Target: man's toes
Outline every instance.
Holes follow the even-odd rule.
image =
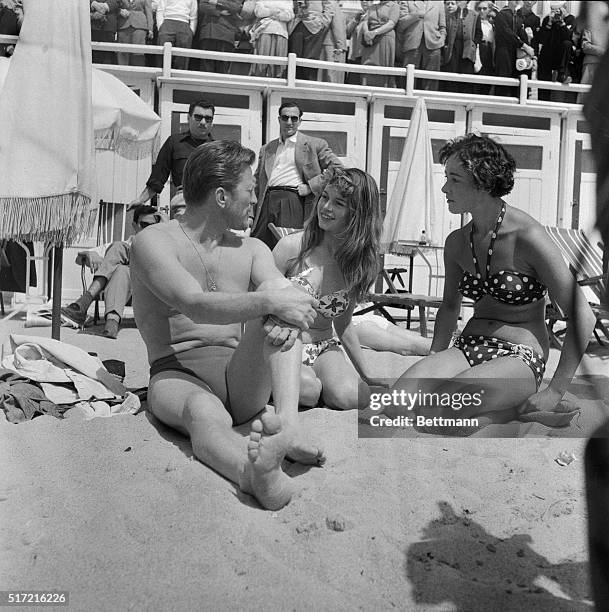
[[[247,447],[248,457],[250,461],[254,461],[258,458],[259,454],[259,450],[260,446],[258,441],[249,440]]]
[[[255,431],[251,431],[249,435],[250,440],[256,443],[258,443],[262,436],[260,435],[262,434]]]
[[[259,419],[257,419],[252,422],[251,426],[251,430],[250,434],[253,433],[261,434],[263,432],[264,428],[262,421]]]
[[[264,432],[270,435],[277,434],[281,429],[281,420],[274,412],[268,411],[262,415],[261,420],[264,428]]]

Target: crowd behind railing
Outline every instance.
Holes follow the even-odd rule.
[[[334,0],[90,0],[92,41],[142,45],[171,43],[175,47],[224,53],[241,53],[286,58],[291,52],[300,58],[383,68],[402,67],[412,64],[416,69],[459,74],[518,78],[521,74],[546,82],[590,84],[603,49],[590,30],[580,28],[575,17],[567,12],[567,2],[551,2],[549,15],[538,16],[535,1],[508,1],[502,9],[489,0],[471,2],[459,0],[432,1],[378,0],[345,3]],[[285,64],[232,62],[206,58],[192,58],[174,55],[173,68],[230,74],[285,78]],[[298,79],[387,87],[406,87],[405,77],[388,74],[366,74],[299,66],[296,75]],[[425,79],[416,84],[422,89],[474,94],[518,95],[512,87],[471,82]],[[93,50],[94,63],[142,66],[157,66],[162,58],[150,54]],[[0,0],[0,34],[18,34],[22,15],[21,0]],[[581,103],[581,94],[567,93],[563,91],[539,90],[539,99]],[[0,54],[11,55],[14,45],[2,44]]]

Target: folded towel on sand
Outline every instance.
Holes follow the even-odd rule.
[[[90,355],[84,350],[69,344],[56,340],[44,337],[25,336],[11,333],[10,338],[14,354],[20,345],[36,345],[45,359],[55,364],[64,364],[92,379],[100,382],[116,395],[123,397],[127,391],[123,384],[114,376],[110,374],[99,359]],[[33,351],[27,353],[33,361],[35,356]],[[46,382],[62,382],[58,380]],[[4,365],[4,367],[16,368]],[[63,382],[70,382],[69,379]]]
[[[0,407],[4,412],[8,421],[12,423],[19,423],[30,420],[37,414],[48,414],[61,419],[61,410],[56,404],[50,401],[39,387],[9,370],[0,370]]]

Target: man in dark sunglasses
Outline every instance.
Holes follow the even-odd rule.
[[[253,224],[252,236],[260,239],[272,249],[277,241],[268,228],[269,223],[282,227],[301,228],[313,207],[315,198],[323,191],[322,173],[327,168],[342,165],[325,140],[307,135],[299,132],[303,113],[298,103],[290,100],[284,100],[280,107],[278,116],[280,137],[264,145],[260,151],[256,176],[256,190],[257,202]]]
[[[139,205],[133,209],[133,235],[126,240],[112,243],[107,249],[103,257],[95,251],[83,251],[78,254],[76,263],[88,266],[94,275],[93,280],[88,289],[76,301],[61,309],[62,317],[84,328],[87,317],[87,312],[92,302],[104,292],[105,312],[105,324],[103,336],[114,339],[117,337],[124,309],[131,296],[131,282],[129,269],[131,244],[133,236],[151,225],[158,223],[162,220],[161,214],[154,207],[147,205]]]
[[[214,104],[208,100],[202,99],[190,104],[188,114],[188,132],[173,134],[166,140],[160,150],[145,187],[141,194],[129,204],[129,208],[146,203],[155,195],[162,191],[168,179],[171,175],[172,193],[172,198],[181,196],[183,170],[190,153],[201,144],[215,140],[211,133],[215,111]]]

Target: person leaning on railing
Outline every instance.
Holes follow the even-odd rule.
[[[117,19],[120,8],[120,4],[119,0],[104,0],[102,1],[90,0],[91,37],[92,41],[103,42],[115,42],[118,25]],[[116,59],[114,52],[93,50],[92,55],[93,63],[110,64],[115,63]]]
[[[446,15],[442,3],[429,1],[402,1],[400,5],[400,12],[399,21],[396,27],[396,64],[405,67],[412,63],[418,69],[433,71],[440,71],[442,49],[446,40]],[[420,87],[427,90],[438,90],[438,81],[425,79]]]
[[[550,2],[551,12],[543,20],[536,41],[541,47],[539,55],[538,70],[538,80],[555,81],[563,83],[571,82],[568,68],[572,53],[573,35],[575,31],[576,21],[574,16],[569,14],[565,6],[566,2]],[[550,99],[552,92],[540,90],[540,99]]]
[[[153,39],[153,20],[151,0],[121,0],[118,22],[118,43],[146,45],[147,40]],[[119,65],[145,66],[145,58],[144,54],[136,54],[132,53],[118,52],[117,57]]]
[[[517,49],[521,49],[529,56],[534,57],[534,48],[528,44],[528,39],[522,18],[516,12],[518,2],[514,0],[509,0],[506,6],[501,9],[497,14],[494,21],[495,31],[495,68],[496,76],[518,78],[516,67],[516,57]],[[496,87],[495,94],[509,96],[517,94],[511,87]]]
[[[254,47],[254,54],[281,57],[288,57],[288,23],[294,19],[293,0],[255,0],[254,13],[256,19],[250,31],[250,39]],[[285,66],[257,63],[253,63],[250,72],[251,76],[283,78],[285,71]]]
[[[198,27],[192,43],[194,49],[231,53],[235,51],[235,42],[241,22],[241,12],[243,5],[243,0],[198,0]],[[199,59],[198,64],[198,69],[205,72],[228,73],[230,68],[230,62],[213,59]],[[190,68],[195,70],[195,61],[191,60]]]
[[[482,33],[482,40],[478,43],[477,62],[477,74],[481,76],[495,76],[494,60],[495,44],[494,26],[491,20],[491,16],[492,4],[491,0],[481,0],[475,3],[475,9],[479,14]],[[479,94],[489,94],[492,86],[484,84],[476,84],[474,87],[474,93]]]
[[[362,21],[361,39],[362,47],[362,65],[385,67],[394,67],[395,57],[395,27],[399,19],[399,4],[391,0],[382,0],[376,4],[370,4]],[[363,84],[371,86],[395,87],[395,79],[390,76],[365,74],[362,78]]]
[[[21,0],[0,0],[0,34],[18,36],[20,32],[21,26],[23,19],[23,8]],[[10,57],[13,53],[15,46],[14,44],[0,44],[0,57]]]
[[[192,45],[192,40],[197,28],[198,14],[197,0],[158,0],[156,15],[156,21],[158,29],[158,44],[162,46],[168,42],[175,46],[190,49]],[[173,64],[176,69],[186,69],[188,65],[188,58],[182,57],[173,57]]]
[[[447,14],[446,19],[447,31],[442,70],[446,72],[451,72],[469,75],[474,74],[474,65],[476,58],[477,46],[482,40],[481,20],[476,12],[467,8],[468,1],[459,1],[455,10]],[[473,93],[473,88],[471,83],[459,81],[455,84],[456,91],[460,93]]]

